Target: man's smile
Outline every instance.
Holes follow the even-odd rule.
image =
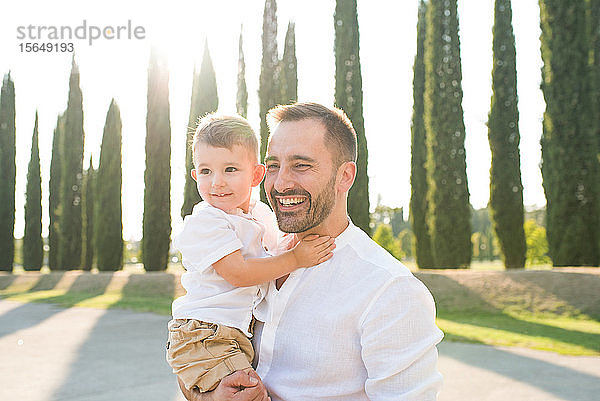
[[[278,208],[283,211],[291,211],[296,209],[300,207],[300,205],[304,204],[308,198],[302,195],[293,195],[289,196],[276,196],[277,204]]]

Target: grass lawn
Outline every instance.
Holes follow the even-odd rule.
[[[428,286],[436,301],[439,327],[445,332],[445,341],[475,342],[493,345],[518,346],[557,352],[563,354],[600,356],[600,268],[545,270],[504,271],[494,268],[482,268],[471,270],[418,271],[414,274]],[[0,298],[24,302],[38,302],[53,303],[66,307],[119,308],[169,315],[172,300],[185,292],[178,283],[182,268],[174,264],[165,272],[144,273],[140,266],[128,266],[125,271],[92,273],[77,271],[48,273],[22,272],[15,274],[0,274]]]
[[[446,340],[451,341],[471,342],[492,345],[516,346],[556,352],[562,354],[600,356],[600,322],[585,318],[527,315],[519,315],[513,316],[505,314],[488,315],[484,314],[471,315],[462,313],[441,313],[437,320],[438,326],[444,331]]]

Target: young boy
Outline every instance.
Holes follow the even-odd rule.
[[[183,229],[174,239],[174,246],[180,250],[186,271],[180,279],[187,294],[175,300],[172,305],[173,319],[169,323],[169,341],[167,345],[167,360],[188,391],[196,387],[202,392],[212,391],[222,378],[238,370],[250,371],[254,353],[250,340],[253,314],[262,321],[267,320],[267,311],[256,307],[265,295],[267,283],[298,268],[316,265],[330,258],[335,245],[332,237],[311,236],[301,241],[292,249],[270,258],[265,249],[274,250],[277,244],[276,220],[266,204],[251,199],[252,188],[259,185],[265,174],[265,166],[258,163],[258,142],[254,132],[246,120],[240,117],[219,116],[212,114],[201,119],[193,139],[193,177],[203,201],[195,206],[191,215],[185,217]]]

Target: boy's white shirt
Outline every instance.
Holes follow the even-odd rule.
[[[267,205],[259,201],[251,200],[248,213],[244,213],[240,208],[233,214],[229,214],[203,201],[194,206],[192,214],[185,217],[182,230],[174,237],[173,246],[182,253],[182,262],[186,270],[180,280],[187,293],[172,303],[173,319],[193,319],[235,327],[251,337],[249,329],[253,314],[261,321],[268,320],[267,306],[260,302],[266,294],[268,283],[249,287],[235,287],[222,278],[211,265],[236,250],[240,250],[244,258],[268,257],[267,250],[272,251],[276,249],[279,232],[274,214]]]

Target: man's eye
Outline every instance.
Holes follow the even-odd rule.
[[[312,165],[303,163],[299,163],[295,165],[295,167],[296,169],[305,170],[311,167],[311,166]]]
[[[200,172],[201,175],[205,175],[210,174],[211,170],[210,172],[210,169],[204,168],[205,169],[201,169]]]
[[[267,170],[270,171],[274,171],[278,169],[279,167],[279,165],[274,163],[272,164],[267,165]]]
[[[239,170],[235,167],[226,167],[225,170],[225,172],[234,172]]]

